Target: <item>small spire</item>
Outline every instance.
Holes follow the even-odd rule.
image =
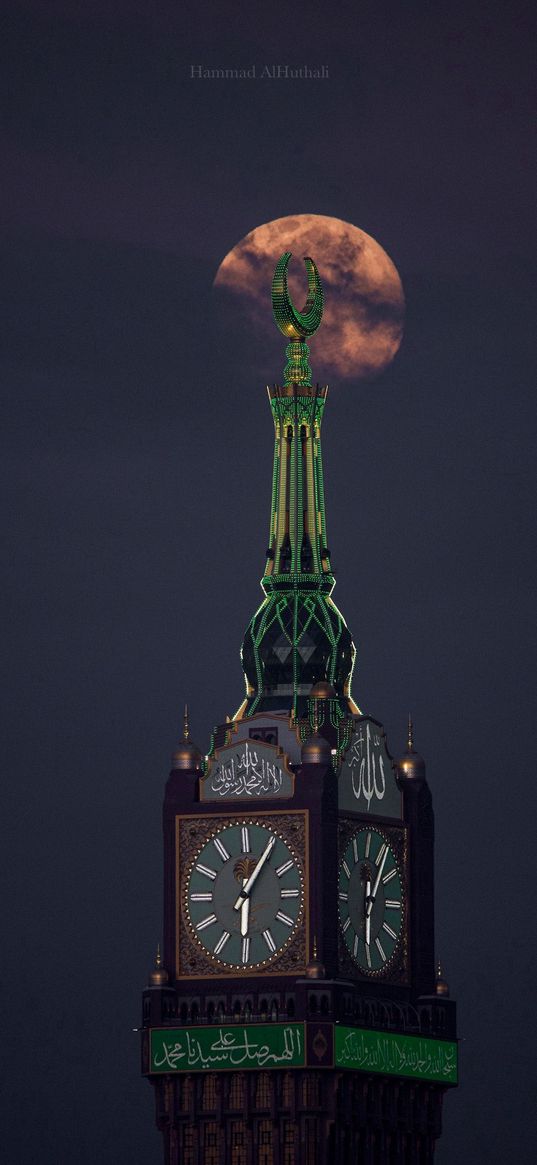
[[[445,997],[449,997],[449,986],[444,976],[440,958],[437,962],[437,967],[435,989],[436,995]]]
[[[189,715],[188,703],[185,703],[183,721],[183,735],[182,739],[176,748],[172,756],[172,769],[182,769],[194,771],[200,768],[201,758],[199,751],[195,745],[190,740]]]
[[[317,936],[313,935],[313,943],[312,956],[306,967],[306,977],[310,979],[321,979],[325,977],[325,968],[318,958],[317,945]]]
[[[150,974],[149,981],[149,986],[156,987],[164,987],[168,981],[168,972],[163,968],[162,964],[160,943],[158,943],[154,967]]]
[[[408,718],[408,726],[407,747],[409,752],[414,751],[414,734],[413,723],[412,718],[410,712]]]

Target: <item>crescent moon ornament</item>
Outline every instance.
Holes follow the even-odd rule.
[[[274,318],[277,326],[284,336],[290,340],[303,341],[315,333],[321,322],[323,311],[323,295],[321,281],[315,262],[308,256],[304,257],[308,280],[308,295],[302,311],[297,311],[291,301],[287,285],[287,268],[293,252],[285,252],[280,258],[275,269],[272,285],[272,301]]]

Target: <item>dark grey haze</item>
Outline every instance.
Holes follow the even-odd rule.
[[[10,1165],[161,1165],[150,1090],[137,1074],[139,1006],[161,925],[160,801],[185,698],[191,703],[193,737],[205,750],[212,725],[234,711],[243,696],[238,646],[257,602],[269,519],[272,424],[255,343],[238,321],[216,315],[212,281],[223,255],[253,226],[292,212],[322,213],[351,221],[379,240],[398,266],[408,300],[405,340],[396,361],[379,381],[331,388],[323,429],[329,540],[337,573],[336,599],[358,643],[354,698],[386,726],[391,752],[402,750],[407,712],[414,713],[417,746],[427,760],[436,813],[437,948],[460,1009],[462,1086],[447,1098],[437,1165],[527,1163],[534,1160],[535,823],[534,680],[535,336],[530,225],[536,182],[529,135],[534,4],[380,2],[225,4],[7,1],[2,22],[2,213],[5,557],[4,908],[3,1160]],[[329,80],[191,80],[191,63],[234,68],[276,63],[327,65]],[[284,344],[274,327],[272,379],[281,376]],[[313,371],[323,329],[310,344]]]

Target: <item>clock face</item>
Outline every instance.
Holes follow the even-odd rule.
[[[183,909],[190,935],[211,960],[226,967],[249,970],[269,964],[289,945],[301,923],[304,911],[304,879],[302,862],[290,843],[278,831],[277,818],[270,823],[260,820],[244,819],[215,825],[214,831],[198,850],[190,866],[185,885]]]
[[[385,831],[361,825],[348,842],[339,866],[338,887],[339,918],[342,937],[350,956],[363,974],[369,976],[379,976],[389,970],[400,949],[403,933],[405,911],[403,874],[392,843]]]

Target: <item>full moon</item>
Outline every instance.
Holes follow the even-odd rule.
[[[394,358],[402,339],[404,314],[404,293],[396,267],[379,243],[358,227],[333,217],[310,214],[299,214],[280,218],[258,226],[237,243],[220,264],[214,282],[215,289],[230,292],[239,302],[239,307],[254,328],[275,333],[271,307],[271,283],[277,260],[284,251],[291,251],[288,286],[295,307],[301,311],[306,297],[306,272],[302,256],[311,256],[317,265],[324,291],[324,311],[320,331],[312,340],[311,360],[314,365],[322,363],[323,371],[340,379],[351,380],[370,378],[382,372]]]

